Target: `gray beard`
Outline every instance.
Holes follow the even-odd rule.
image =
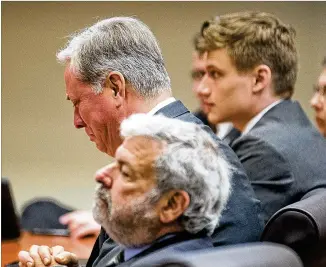
[[[151,243],[156,239],[159,232],[162,227],[162,225],[152,203],[153,196],[153,192],[151,192],[147,195],[135,198],[128,204],[112,206],[110,191],[101,185],[99,185],[96,190],[95,197],[95,201],[93,207],[93,214],[94,218],[104,229],[111,238],[116,242],[127,247],[139,247]]]

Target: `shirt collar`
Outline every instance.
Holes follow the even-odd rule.
[[[139,248],[125,248],[124,253],[124,261],[127,261],[141,252],[150,247],[150,245],[145,245],[147,246],[143,246]]]
[[[159,103],[151,110],[146,114],[153,115],[157,112],[157,111],[171,103],[177,100],[173,97],[168,97],[170,98],[166,99],[163,101]]]
[[[221,140],[223,139],[229,134],[233,127],[233,124],[230,122],[225,122],[221,123],[218,123],[216,126],[216,134]]]
[[[259,121],[269,110],[275,106],[283,101],[285,99],[281,99],[274,102],[265,108],[249,121],[245,127],[241,135],[242,136],[248,133]]]
[[[124,253],[124,261],[127,261],[138,254],[150,247],[152,244],[148,245],[147,245],[137,248],[125,248]],[[176,235],[173,234],[168,234],[158,239],[156,242],[159,242],[172,237]]]

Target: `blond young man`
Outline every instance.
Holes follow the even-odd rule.
[[[216,124],[222,122],[229,121],[241,132],[241,136],[230,144],[245,168],[257,196],[262,202],[265,222],[269,219],[271,215],[284,206],[297,201],[316,188],[326,187],[326,159],[325,155],[326,147],[325,141],[311,124],[298,102],[291,100],[294,89],[297,73],[297,53],[295,45],[295,30],[273,15],[261,12],[243,12],[219,16],[212,20],[203,24],[201,37],[196,44],[197,50],[201,53],[207,53],[206,74],[203,79],[200,93],[208,113],[208,121]]]

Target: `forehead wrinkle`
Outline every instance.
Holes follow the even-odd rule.
[[[156,160],[160,155],[162,150],[162,146],[161,142],[149,137],[141,136],[137,136],[126,139],[122,146],[123,151],[125,151],[126,158],[131,166],[133,166],[136,171],[143,176],[149,174],[154,174],[154,165]]]

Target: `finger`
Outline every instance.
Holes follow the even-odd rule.
[[[51,248],[52,250],[52,254],[54,257],[59,254],[63,252],[64,252],[64,247],[62,246],[56,245],[58,246],[55,246]]]
[[[80,225],[78,222],[72,221],[71,221],[68,226],[68,227],[71,233],[72,232],[74,231],[81,226]]]
[[[58,263],[69,266],[70,267],[78,266],[78,260],[77,256],[73,253],[67,252],[65,251],[55,256],[55,259]]]
[[[95,225],[85,224],[76,229],[76,230],[71,232],[71,237],[77,239],[82,238],[88,235],[96,235],[98,234],[100,230],[100,226],[98,227]]]
[[[60,223],[65,225],[68,224],[69,224],[69,223],[72,219],[74,215],[73,212],[68,212],[70,213],[67,213],[59,217],[59,221]]]
[[[18,253],[18,257],[19,261],[21,267],[25,267],[31,265],[29,266],[33,266],[34,261],[32,257],[30,256],[29,252],[25,251],[21,251]]]
[[[23,262],[18,262],[18,266],[21,267],[28,267],[28,266],[22,263]]]
[[[39,266],[44,266],[44,265],[42,261],[38,252],[39,246],[37,245],[32,245],[30,248],[29,253],[31,257],[32,257],[34,261],[32,266],[28,266],[30,267]]]
[[[38,253],[44,265],[49,265],[51,262],[51,253],[52,255],[50,248],[47,246],[39,246],[38,251]]]

